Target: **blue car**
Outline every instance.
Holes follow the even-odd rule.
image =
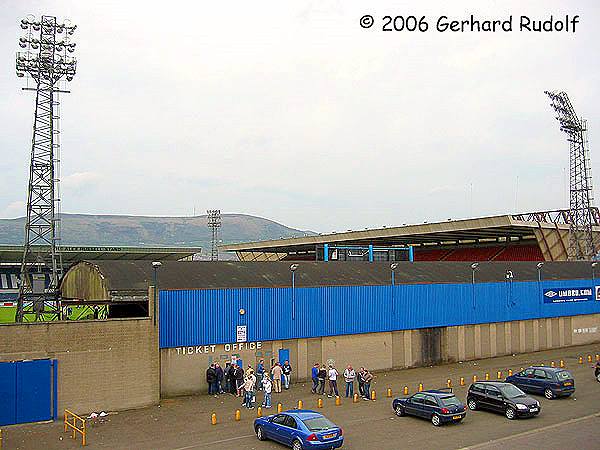
[[[563,396],[569,396],[575,392],[575,382],[571,373],[565,369],[540,366],[533,366],[506,378],[506,381],[518,387],[523,391],[535,394],[542,394],[548,399],[552,399]]]
[[[455,422],[459,422],[463,420],[466,415],[466,407],[452,392],[452,388],[446,389],[422,391],[406,398],[397,398],[392,401],[392,408],[397,416],[412,415],[430,420],[434,426],[439,426],[444,423]]]
[[[302,450],[313,449],[320,450],[340,448],[343,444],[343,430],[321,414],[310,410],[290,410],[282,413],[255,419],[254,424],[254,429],[258,439],[263,440],[269,439],[291,447],[295,450]]]

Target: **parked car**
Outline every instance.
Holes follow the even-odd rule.
[[[438,426],[444,423],[453,422],[460,422],[466,415],[466,411],[467,407],[452,393],[452,388],[447,389],[433,390],[422,391],[406,398],[397,398],[392,401],[392,408],[397,416],[412,415],[430,420],[434,426]]]
[[[291,447],[295,450],[312,449],[321,450],[338,448],[342,447],[344,441],[343,430],[320,413],[309,410],[290,410],[282,413],[255,419],[254,424],[254,429],[258,439],[263,440],[269,439]]]
[[[509,419],[514,419],[518,417],[527,417],[536,416],[540,413],[541,409],[539,402],[526,394],[516,386],[510,383],[504,382],[479,382],[472,384],[469,388],[467,396],[467,404],[470,410],[484,409],[503,413]]]
[[[596,378],[597,381],[600,382],[600,362],[596,362],[594,369],[594,374]]]
[[[575,392],[575,382],[571,373],[565,369],[557,368],[532,366],[520,372],[506,378],[506,381],[511,383],[518,387],[524,391],[534,394],[543,394],[546,398],[551,399],[562,396],[569,396]]]

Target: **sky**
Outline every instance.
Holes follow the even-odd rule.
[[[262,216],[296,228],[327,232],[568,207],[568,145],[543,90],[566,90],[579,114],[588,120],[593,175],[600,176],[600,104],[598,97],[600,86],[600,3],[593,1],[466,1],[462,2],[344,1],[245,2],[51,1],[0,0],[0,59],[6,63],[0,73],[0,219],[24,216],[34,107],[34,93],[21,91],[24,81],[15,75],[14,58],[22,32],[18,22],[28,14],[53,15],[76,23],[78,73],[61,99],[61,211],[71,213],[189,216],[211,209]],[[441,15],[464,21],[472,14],[481,20],[513,18],[513,32],[439,32],[434,26]],[[580,15],[575,33],[518,32],[519,16],[544,20],[555,17]],[[429,28],[426,32],[382,31],[383,16],[424,16]],[[361,29],[360,18],[368,13],[376,19],[372,29]]]

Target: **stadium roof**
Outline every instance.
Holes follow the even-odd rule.
[[[570,225],[562,223],[541,222],[527,221],[524,216],[501,215],[489,217],[410,225],[336,233],[285,239],[224,245],[220,247],[222,251],[237,252],[259,251],[276,253],[282,252],[314,250],[316,245],[331,244],[362,245],[370,244],[386,246],[407,245],[433,245],[514,239],[535,239],[534,231],[540,227],[554,229],[558,228],[568,230]]]
[[[155,260],[160,261],[189,259],[194,255],[201,252],[201,248],[197,247],[133,247],[111,246],[62,246],[61,250],[63,262],[67,265],[78,262],[82,260]],[[0,248],[0,263],[20,263],[23,253],[23,246],[18,246],[2,245]]]
[[[290,263],[285,262],[237,262],[167,261],[157,271],[159,288],[164,290],[209,289],[264,288],[291,287]],[[307,262],[300,263],[295,273],[295,286],[301,287],[372,285],[389,285],[391,281],[390,263],[379,263],[359,262],[350,264],[342,262]],[[121,292],[145,294],[153,278],[153,266],[147,261],[84,261],[71,268],[63,281],[63,286],[72,284],[69,274],[73,273],[76,284],[89,281],[89,277],[77,277],[81,266],[91,266],[95,273],[99,274],[108,292],[115,294]],[[395,284],[432,283],[471,283],[473,274],[471,264],[464,262],[399,262],[395,272]],[[493,282],[506,281],[506,271],[511,270],[514,276],[513,281],[538,281],[537,262],[480,262],[477,268],[476,282]],[[543,267],[543,280],[562,279],[590,279],[592,270],[589,262],[546,262]],[[85,286],[73,286],[75,291],[92,292]]]

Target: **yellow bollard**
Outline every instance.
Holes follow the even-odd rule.
[[[262,407],[259,406],[257,409],[257,417],[262,417]]]
[[[212,425],[216,425],[217,423],[217,418],[216,413],[213,413],[211,416],[211,423]]]
[[[240,421],[241,417],[241,412],[238,408],[235,412],[235,419],[236,421]]]
[[[485,380],[488,381],[490,380],[490,374],[486,372],[485,375]]]
[[[419,383],[418,390],[418,392],[422,392],[423,390],[423,384],[421,383]]]
[[[502,379],[502,373],[501,371],[497,371],[497,378],[498,380]]]
[[[341,404],[341,398],[340,396],[336,396],[335,400],[335,404],[336,406],[340,406]]]
[[[321,398],[320,397],[317,401],[317,406],[318,408],[322,408],[323,406],[323,399]]]
[[[563,360],[561,359],[559,362],[559,366],[560,368],[564,368],[565,366],[565,364]]]
[[[583,357],[581,356],[580,355],[578,360],[579,364],[583,364]]]
[[[372,401],[376,400],[376,391],[374,390],[372,391],[371,392],[371,400],[374,400]]]
[[[282,404],[280,403],[278,403],[277,408],[277,412],[280,413],[282,412]]]
[[[600,362],[600,354],[596,354],[595,357],[597,362]]]
[[[392,390],[393,389],[389,388],[387,390],[387,397],[390,398],[392,397]]]
[[[477,375],[473,375],[472,379],[473,383],[477,382]]]
[[[465,386],[465,381],[464,377],[460,377],[460,386]]]
[[[452,383],[451,379],[447,379],[447,388],[451,388],[452,387]]]
[[[409,393],[409,391],[408,386],[404,386],[403,391],[403,395],[408,395]]]
[[[359,401],[359,396],[356,392],[353,396],[353,402],[356,403]]]
[[[513,374],[512,369],[509,369],[508,372],[508,376],[512,376]]]
[[[297,409],[303,409],[303,402],[302,400],[298,400],[297,407]]]
[[[520,372],[523,372],[524,371],[524,367],[520,367]]]
[[[592,357],[593,356],[589,355],[587,357],[587,362],[590,363],[592,362]]]

